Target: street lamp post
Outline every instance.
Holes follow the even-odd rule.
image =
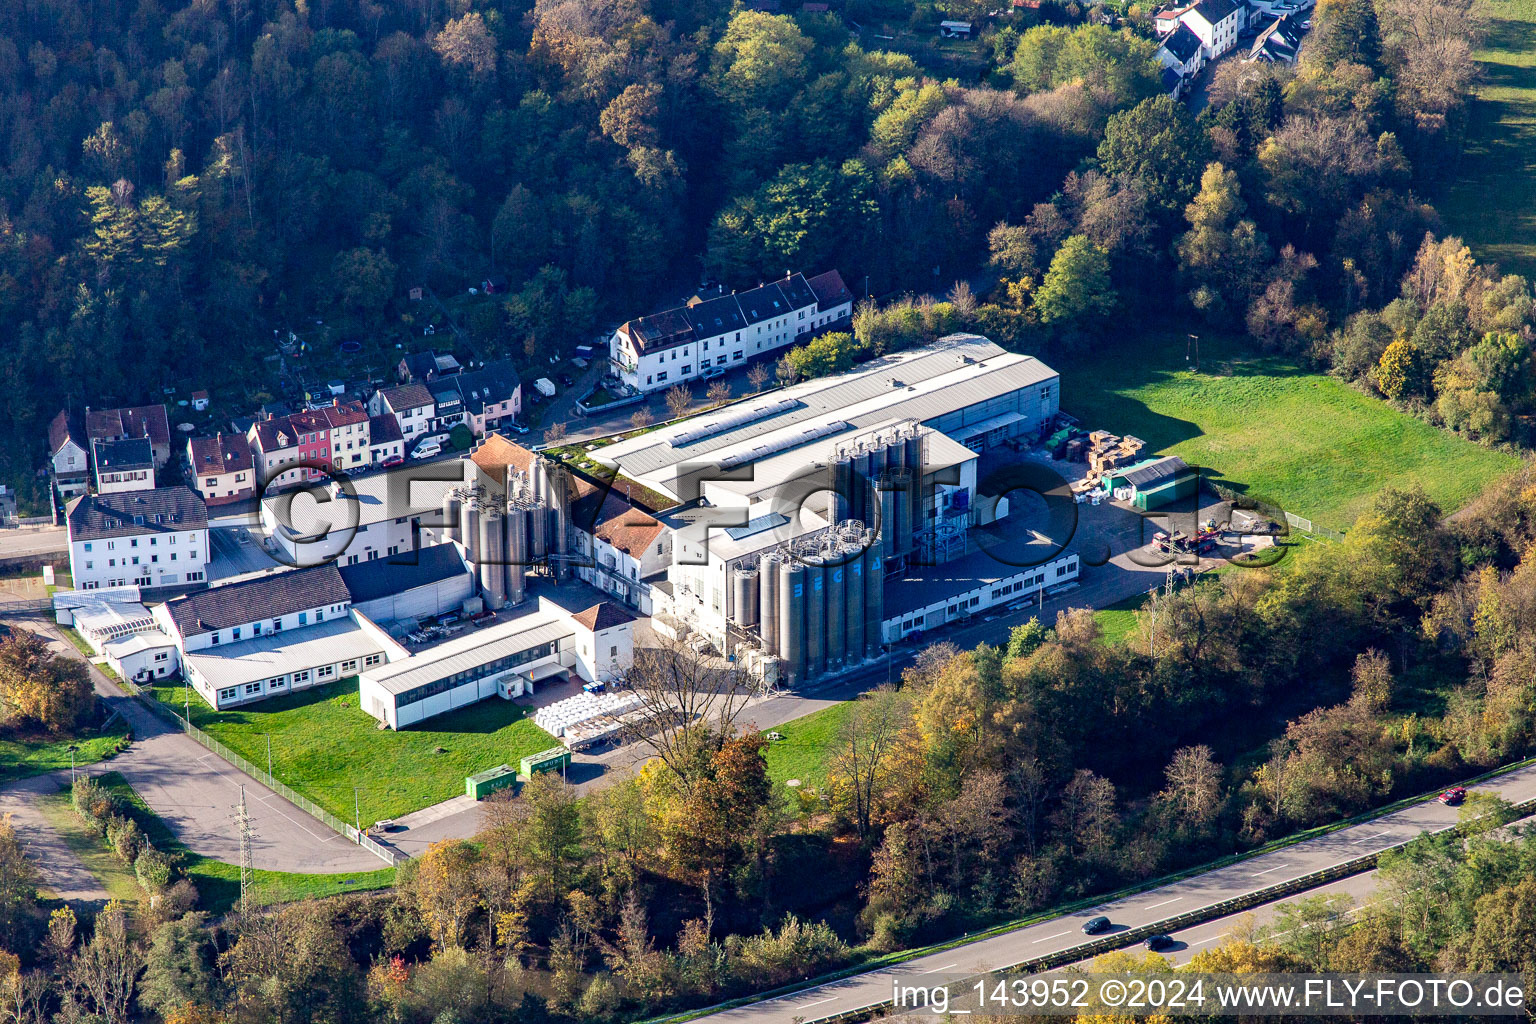
[[[76,778],[76,760],[75,755],[79,747],[74,744],[70,744],[67,748],[71,757],[71,782],[73,788]]]
[[[273,768],[271,738],[269,733],[266,737],[268,768],[268,783],[270,788],[273,781]]]

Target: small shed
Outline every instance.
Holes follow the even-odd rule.
[[[466,778],[466,796],[478,801],[501,789],[515,785],[517,781],[517,773],[508,765],[504,764]]]
[[[1147,486],[1137,488],[1133,503],[1139,509],[1146,511],[1154,510],[1175,501],[1193,496],[1198,490],[1199,477],[1186,467],[1183,473],[1159,481]]]
[[[535,773],[561,771],[569,767],[571,756],[570,751],[563,747],[554,747],[522,758],[520,762],[520,772],[523,777],[531,779]]]

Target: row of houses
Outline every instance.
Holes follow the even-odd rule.
[[[352,472],[395,465],[405,460],[412,442],[427,436],[445,435],[461,424],[477,437],[506,426],[521,413],[521,384],[514,366],[503,360],[464,372],[455,359],[427,352],[403,359],[396,372],[405,382],[372,394],[367,403],[336,398],[295,413],[268,407],[244,430],[189,438],[183,450],[188,481],[211,508],[249,500],[265,487],[310,483],[333,471]],[[50,469],[62,503],[91,491],[99,495],[155,490],[172,453],[171,434],[164,405],[86,412],[81,417],[62,410],[50,424]]]
[[[836,269],[811,278],[796,273],[754,289],[711,297],[696,296],[686,305],[631,320],[620,326],[609,339],[610,359],[621,382],[643,393],[668,388],[678,383],[709,376],[788,347],[807,336],[851,318],[853,297]]]

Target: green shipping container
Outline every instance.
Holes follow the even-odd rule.
[[[1198,488],[1198,476],[1191,472],[1170,479],[1153,487],[1138,490],[1133,502],[1136,507],[1144,511],[1151,511],[1177,500],[1193,496]]]
[[[517,781],[517,773],[508,765],[504,764],[495,768],[470,776],[466,777],[466,796],[478,801],[499,790],[515,785]]]
[[[531,779],[533,774],[541,772],[562,771],[570,764],[570,751],[563,747],[557,747],[523,757],[520,762],[521,776]]]

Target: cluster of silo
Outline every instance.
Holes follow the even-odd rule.
[[[825,535],[763,555],[756,570],[737,570],[732,581],[737,609],[755,604],[758,633],[764,654],[782,661],[782,678],[792,687],[880,655],[880,626],[883,616],[883,557],[873,531],[857,520],[847,520]],[[738,614],[737,624],[746,628]]]
[[[851,445],[838,451],[829,462],[830,487],[834,495],[831,512],[834,523],[853,518],[876,529],[886,556],[909,554],[913,549],[913,536],[923,529],[922,479],[924,463],[924,438],[917,424],[909,423],[856,440]]]
[[[572,548],[570,514],[573,486],[567,466],[541,458],[535,460],[526,474],[509,465],[500,479],[465,461],[466,485],[450,490],[443,499],[443,539],[462,543],[487,605],[493,608],[519,604],[526,599],[527,573],[532,566],[544,566],[551,575],[562,576],[569,571],[568,556]]]

